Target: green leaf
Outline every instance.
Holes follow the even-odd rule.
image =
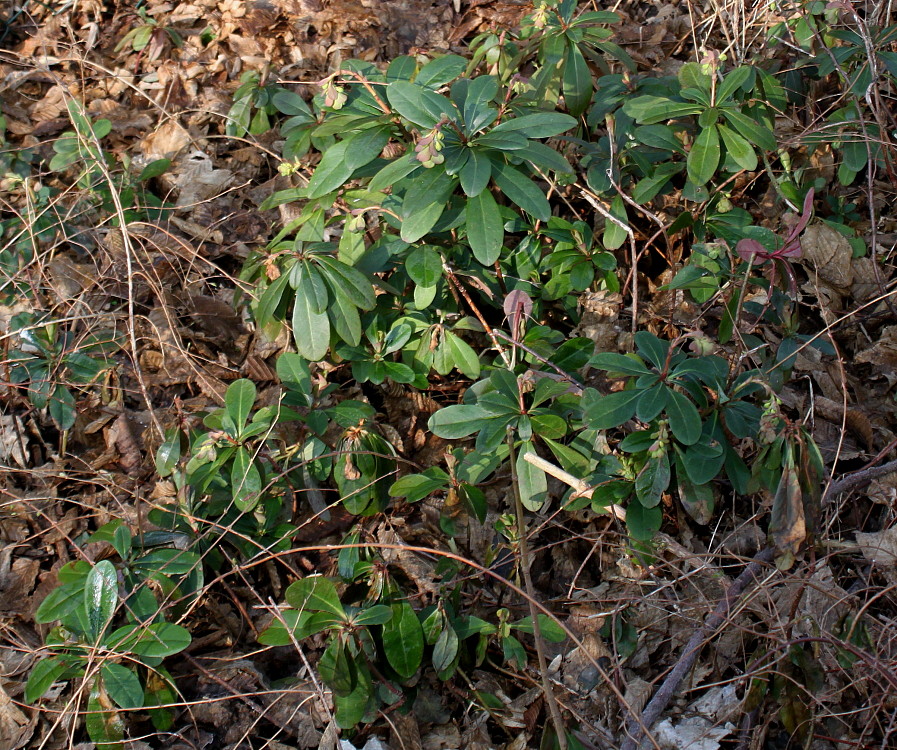
[[[529,138],[545,138],[554,136],[576,127],[577,123],[576,118],[566,114],[555,112],[535,112],[504,121],[495,127],[491,132],[516,131]]]
[[[431,246],[421,246],[413,250],[406,259],[405,266],[409,276],[417,285],[424,287],[435,287],[443,274],[442,261],[438,253]]]
[[[93,643],[98,643],[106,628],[113,616],[118,602],[118,587],[116,570],[113,564],[106,559],[97,563],[87,575],[84,591],[84,604],[87,614],[88,623],[90,630],[88,635]]]
[[[662,493],[666,490],[669,485],[671,477],[671,472],[668,454],[664,452],[658,457],[649,459],[636,479],[635,486],[637,496],[640,504],[644,507],[649,508],[657,506],[660,502]]]
[[[687,159],[687,170],[689,178],[692,182],[699,186],[706,184],[713,176],[719,164],[721,153],[720,140],[716,124],[703,128],[695,140]]]
[[[139,636],[137,640],[129,649],[132,654],[143,657],[160,658],[176,654],[187,648],[191,641],[191,636],[188,630],[180,625],[164,623],[154,623],[139,631]]]
[[[155,458],[155,465],[157,473],[162,477],[170,476],[180,458],[181,452],[180,431],[176,428],[166,431],[166,439],[157,450]]]
[[[389,496],[394,497],[404,497],[409,504],[416,502],[437,491],[444,489],[449,484],[449,477],[440,467],[432,467],[421,474],[411,474],[397,480],[389,489]]]
[[[372,310],[376,304],[376,295],[369,279],[359,270],[329,255],[320,254],[314,256],[314,262],[318,264],[325,281],[333,287],[338,287],[351,303],[363,310]]]
[[[466,88],[462,108],[465,130],[468,135],[472,135],[494,122],[498,115],[498,111],[491,104],[498,94],[499,84],[496,77],[489,75],[482,75],[470,81]],[[453,88],[453,96],[457,90]]]
[[[416,84],[436,89],[461,75],[467,67],[467,60],[459,55],[449,54],[430,61],[421,68],[414,80]]]
[[[636,415],[638,419],[644,422],[650,422],[656,417],[665,409],[668,402],[668,394],[670,389],[661,384],[658,384],[644,391],[637,405]]]
[[[349,144],[346,151],[345,165],[353,171],[369,163],[379,156],[390,137],[391,129],[388,125],[364,130],[346,139]]]
[[[677,391],[669,388],[669,402],[666,408],[671,430],[678,441],[684,445],[692,445],[700,439],[702,426],[700,415],[696,407],[688,397]]]
[[[640,503],[631,503],[627,508],[626,525],[631,537],[637,541],[649,541],[661,527],[663,516],[662,509],[658,506],[647,508]]]
[[[606,249],[611,250],[618,249],[625,242],[628,235],[625,229],[613,221],[605,218],[605,226],[602,240]],[[625,226],[629,226],[627,213],[624,201],[620,195],[616,195],[611,202],[610,211],[611,216],[617,219]]]
[[[526,147],[515,152],[515,158],[522,158],[543,171],[547,170],[564,174],[573,174],[573,168],[564,156],[548,146],[535,141],[529,141]]]
[[[332,328],[338,337],[352,346],[358,346],[361,340],[362,330],[361,320],[356,307],[345,297],[341,290],[333,290],[333,302],[327,313]]]
[[[774,133],[766,126],[736,110],[723,108],[722,113],[724,117],[735,130],[750,143],[755,145],[766,151],[776,151],[777,143]]]
[[[524,455],[528,452],[535,452],[535,448],[532,442],[524,441],[520,447],[516,460],[516,469],[518,481],[518,486],[522,503],[526,509],[535,512],[541,509],[547,497],[547,478],[545,472],[534,466],[524,459]]]
[[[307,361],[295,352],[284,352],[279,357],[276,364],[276,372],[282,384],[287,388],[303,394],[310,398],[312,394],[311,375]]]
[[[283,273],[269,285],[262,294],[256,310],[256,319],[259,324],[263,326],[274,320],[276,312],[282,302],[290,277],[289,273]]]
[[[48,403],[50,416],[54,419],[60,430],[65,431],[71,429],[75,424],[77,413],[75,407],[75,400],[73,394],[63,384],[57,384]]]
[[[466,210],[466,224],[468,240],[475,257],[480,263],[486,266],[492,266],[500,255],[504,237],[503,222],[499,208],[489,189],[485,189],[477,195],[468,199]]]
[[[343,639],[339,638],[332,641],[327,648],[319,661],[318,670],[323,681],[332,689],[335,696],[345,697],[353,693],[358,683],[358,670],[353,656],[347,649]]]
[[[699,113],[702,108],[698,105],[685,102],[677,102],[665,97],[646,95],[627,100],[623,107],[623,112],[642,124],[654,124],[685,116]]]
[[[555,643],[562,643],[568,636],[557,620],[541,613],[537,615],[541,636],[546,640]],[[534,626],[532,616],[528,616],[512,624],[511,627],[516,629],[521,632],[529,634],[534,634]]]
[[[119,712],[112,710],[112,704],[102,684],[102,679],[98,677],[91,690],[87,704],[87,712],[85,718],[85,725],[90,739],[102,750],[123,750],[124,723]]]
[[[120,707],[124,709],[136,709],[143,707],[144,697],[144,691],[139,678],[134,671],[120,664],[105,661],[101,668],[103,681],[110,698]]]
[[[459,172],[459,177],[462,189],[468,197],[477,196],[485,190],[492,175],[492,162],[487,156],[476,148],[468,148],[468,159]]]
[[[733,70],[725,76],[721,84],[717,90],[716,101],[717,105],[722,105],[736,93],[747,81],[752,76],[754,72],[753,68],[746,66],[742,66]]]
[[[382,640],[386,658],[391,667],[402,677],[407,679],[415,674],[422,661],[424,646],[423,632],[418,617],[408,602],[401,602],[392,605],[392,617],[383,627]]]
[[[592,357],[589,361],[590,366],[607,371],[610,373],[637,376],[649,374],[651,372],[641,360],[637,359],[634,355],[630,356],[609,352],[600,352]]]
[[[249,512],[255,507],[259,500],[262,487],[262,477],[247,448],[240,446],[235,450],[231,471],[231,487],[234,503],[241,512]]]
[[[387,164],[373,177],[368,185],[368,189],[372,192],[378,192],[393,185],[404,178],[416,171],[424,169],[421,164],[415,157],[415,153],[408,153]]]
[[[454,362],[455,367],[471,380],[475,380],[480,375],[480,364],[479,359],[474,349],[462,339],[453,333],[447,331],[445,334],[445,343],[448,347]]]
[[[439,437],[446,439],[457,439],[466,437],[481,429],[489,420],[490,414],[481,407],[473,405],[452,405],[441,409],[433,414],[428,421],[428,429]]]
[[[293,333],[298,352],[309,361],[319,361],[325,356],[329,347],[330,337],[330,323],[326,312],[317,313],[313,307],[314,292],[311,281],[306,274],[302,274],[296,293],[292,317]]]
[[[456,120],[459,114],[454,104],[448,99],[420,85],[403,81],[395,81],[387,85],[386,90],[387,99],[392,106],[400,115],[414,124],[424,128],[431,129],[444,115]]]
[[[621,425],[630,419],[635,415],[637,402],[641,398],[643,391],[636,389],[618,392],[605,395],[599,395],[595,398],[584,402],[585,415],[590,427],[597,429],[610,429]]]
[[[162,175],[167,171],[171,164],[171,160],[166,158],[161,158],[150,162],[141,172],[138,178],[138,182],[143,182]]]
[[[450,668],[455,660],[459,652],[460,640],[454,628],[446,622],[434,645],[432,656],[432,666],[437,673],[441,673]]]
[[[358,626],[363,626],[382,625],[389,621],[393,615],[393,611],[391,607],[384,605],[373,605],[362,610],[353,616],[354,623]]]
[[[294,608],[300,611],[324,611],[345,619],[346,614],[333,583],[330,579],[320,575],[314,575],[296,581],[288,587],[285,595],[288,603]]]
[[[445,201],[440,201],[429,204],[425,208],[415,211],[403,219],[400,235],[405,242],[416,242],[427,234],[435,225],[445,210]]]
[[[354,170],[346,161],[348,150],[351,144],[349,139],[336,144],[325,151],[306,188],[306,194],[309,199],[319,198],[335,190],[344,184],[350,177]]]
[[[506,164],[494,160],[493,165],[493,178],[496,184],[512,202],[534,217],[542,221],[548,221],[551,214],[551,209],[545,194],[534,182],[531,176],[525,174],[521,171]]]
[[[579,116],[585,111],[591,101],[593,90],[593,79],[587,63],[582,53],[574,43],[570,40],[566,58],[563,68],[564,101],[567,109],[573,116]]]
[[[758,159],[753,147],[740,135],[722,124],[718,124],[718,129],[728,154],[741,168],[750,171],[754,171],[758,165]]]
[[[676,468],[676,475],[680,502],[688,514],[698,523],[702,525],[708,524],[712,519],[715,506],[713,488],[708,484],[696,484],[692,481],[684,464],[688,459],[682,456],[681,452],[677,447]]]
[[[247,379],[240,379],[233,382],[227,389],[225,396],[225,409],[240,432],[245,426],[257,395],[256,387],[252,381]]]
[[[50,656],[38,660],[32,669],[25,687],[24,700],[28,703],[34,703],[42,697],[67,669],[66,663],[56,656]]]

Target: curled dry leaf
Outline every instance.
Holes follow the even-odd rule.
[[[853,281],[852,249],[846,237],[825,224],[816,224],[806,229],[801,240],[803,251],[803,260],[813,268],[823,282],[840,290],[849,289]]]

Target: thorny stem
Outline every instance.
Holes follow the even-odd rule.
[[[516,466],[513,433],[509,429],[507,439],[517,528],[519,556],[533,627],[533,634],[544,696],[548,705],[558,744],[559,750],[567,750],[567,739],[562,715],[548,675],[548,667],[545,655],[538,612],[535,606],[535,588],[532,581],[525,518]]]

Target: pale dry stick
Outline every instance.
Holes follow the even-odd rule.
[[[586,497],[591,498],[595,488],[590,486],[582,480],[578,478],[531,452],[526,452],[523,457],[526,462],[566,484],[575,490],[574,498],[579,497]],[[613,504],[605,508],[609,513],[621,521],[626,521],[626,511],[621,505]]]
[[[550,681],[538,613],[535,606],[535,592],[530,569],[529,545],[525,525],[525,516],[516,467],[513,436],[509,430],[507,443],[509,448],[509,460],[516,518],[518,527],[517,531],[520,562],[524,583],[528,595],[528,602],[533,628],[533,634],[542,685],[542,691],[548,706],[557,739],[559,750],[567,750],[568,746],[565,727],[559,705]]]
[[[637,272],[638,252],[636,246],[635,235],[632,228],[613,215],[601,205],[597,195],[584,187],[578,186],[584,199],[603,216],[605,220],[610,221],[624,231],[628,236],[629,240],[632,266],[631,270],[632,288],[631,292],[632,300],[632,315],[631,330],[633,337],[637,330],[638,306],[638,277]]]

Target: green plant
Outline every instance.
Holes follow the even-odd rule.
[[[121,341],[115,332],[85,334],[80,336],[47,316],[39,316],[34,313],[20,313],[11,319],[10,326],[16,337],[15,346],[11,348],[7,362],[11,382],[24,388],[33,407],[42,410],[46,408],[60,430],[67,431],[74,425],[77,415],[76,402],[72,387],[85,388],[93,384],[106,372],[115,366],[108,356],[120,349]]]
[[[165,614],[174,615],[202,585],[202,567],[196,552],[164,546],[171,541],[164,533],[148,534],[135,540],[128,528],[118,521],[106,525],[84,541],[108,543],[121,559],[119,565],[105,559],[94,564],[81,560],[65,565],[58,571],[59,584],[43,601],[34,615],[37,623],[59,622],[45,639],[48,654],[33,667],[25,689],[25,700],[34,704],[59,680],[82,680],[86,697],[86,727],[92,740],[111,750],[123,747],[124,723],[119,710],[148,709],[156,729],[166,730],[174,717],[166,705],[173,702],[177,694],[172,677],[161,665],[164,658],[183,651],[192,641],[188,629],[169,621]]]

